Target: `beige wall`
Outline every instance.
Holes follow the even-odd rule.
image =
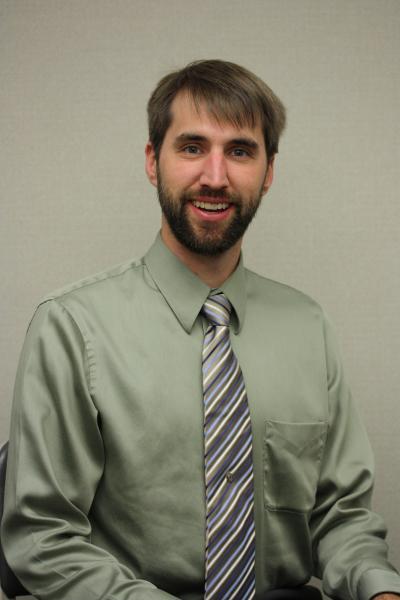
[[[287,103],[289,123],[277,164],[275,183],[250,231],[244,250],[248,265],[262,273],[300,288],[320,300],[336,325],[353,391],[367,424],[376,455],[378,472],[375,504],[389,522],[393,561],[400,568],[400,531],[397,512],[400,496],[399,458],[400,384],[400,292],[399,113],[400,1],[394,0],[191,0],[2,0],[0,4],[0,120],[1,154],[0,177],[1,311],[0,315],[1,385],[0,439],[7,439],[13,379],[26,325],[39,298],[56,287],[132,256],[140,256],[151,242],[159,225],[159,212],[153,188],[147,183],[143,171],[143,149],[146,139],[145,102],[156,81],[169,70],[197,58],[218,57],[242,63],[262,76]]]

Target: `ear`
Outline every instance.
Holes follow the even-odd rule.
[[[145,170],[148,178],[151,183],[157,188],[157,163],[155,155],[154,147],[150,141],[148,141],[145,148]]]
[[[272,184],[273,180],[274,170],[274,165],[275,155],[273,155],[271,159],[269,161],[267,168],[267,170],[264,182],[262,189],[262,195],[266,194]]]

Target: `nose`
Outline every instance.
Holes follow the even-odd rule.
[[[222,152],[210,152],[206,157],[202,165],[202,171],[200,177],[200,185],[210,187],[208,188],[220,189],[228,186],[228,177],[226,159]]]

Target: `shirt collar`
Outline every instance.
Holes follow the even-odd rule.
[[[197,317],[206,299],[210,292],[210,288],[178,259],[165,245],[159,232],[155,241],[145,256],[144,261],[149,272],[156,285],[184,329],[190,333]],[[238,265],[233,273],[217,290],[224,292],[234,308],[232,319],[233,332],[238,333],[243,325],[246,301],[246,277],[241,254]]]

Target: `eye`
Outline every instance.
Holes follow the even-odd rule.
[[[243,148],[233,148],[231,152],[231,153],[234,157],[241,158],[246,158],[250,157],[250,152],[247,150]]]
[[[182,148],[182,151],[188,154],[198,154],[202,151],[201,150],[198,146],[191,144],[192,145],[188,145]]]

